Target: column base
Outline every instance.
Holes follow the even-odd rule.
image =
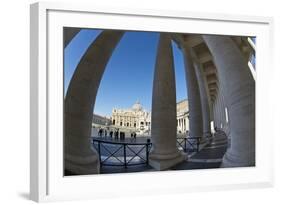
[[[151,166],[158,171],[166,170],[184,161],[186,157],[180,152],[178,152],[173,158],[167,157],[168,156],[163,157],[163,155],[157,156],[158,155],[153,155],[153,157],[150,157],[149,160],[149,165]],[[165,158],[166,157],[166,160]]]
[[[66,154],[64,162],[64,171],[68,173],[71,173],[71,175],[82,175],[99,174],[100,172],[100,163],[98,157],[96,156],[83,157],[79,156],[72,156],[68,154]]]
[[[250,160],[246,161],[240,158],[236,157],[232,154],[228,152],[226,152],[224,156],[220,167],[223,168],[240,167],[248,167],[255,166],[255,160]]]

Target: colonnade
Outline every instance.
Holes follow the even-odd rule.
[[[187,133],[185,132],[189,130],[188,125],[189,127],[188,122],[188,114],[186,113],[182,113],[182,114],[178,116],[177,123],[177,130],[182,133]]]
[[[228,36],[203,35],[203,38],[208,46],[213,56],[216,65],[221,87],[223,88],[223,95],[226,99],[226,104],[228,108],[231,141],[231,145],[224,156],[222,166],[224,167],[247,166],[255,166],[255,82],[248,66],[247,61],[233,41]]]
[[[241,166],[251,166],[255,164],[255,85],[246,61],[242,54],[230,37],[226,36],[202,35],[202,48],[209,48],[216,71],[212,78],[205,77],[206,63],[201,61],[191,45],[184,41],[184,34],[177,34],[180,41],[177,41],[183,53],[184,58],[189,107],[189,122],[190,136],[204,139],[206,133],[210,132],[210,121],[214,120],[215,126],[229,133],[231,140],[231,145],[224,156],[222,166],[226,167]],[[108,30],[101,33],[84,54],[73,75],[65,99],[65,147],[64,151],[65,163],[65,169],[71,172],[81,174],[88,174],[99,173],[99,159],[96,152],[91,146],[90,135],[92,115],[98,88],[107,63],[111,55],[124,33],[120,31],[112,31]],[[152,147],[149,157],[149,164],[157,170],[165,170],[185,160],[184,155],[177,149],[176,135],[177,131],[176,108],[176,95],[174,66],[171,42],[174,38],[173,34],[161,33],[159,39],[154,74],[152,104],[151,129]],[[228,111],[228,122],[226,118],[225,107]]]

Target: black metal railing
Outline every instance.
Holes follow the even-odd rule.
[[[178,136],[177,139],[177,146],[181,148],[184,152],[199,152],[200,144],[205,143],[209,143],[211,142],[213,138],[213,134],[210,132],[205,132],[203,138],[197,137],[190,137],[188,132],[187,135],[182,136]]]
[[[139,142],[133,141],[129,142],[123,141],[115,141],[103,139],[95,138],[93,138],[93,144],[97,150],[99,155],[100,165],[101,166],[123,166],[126,168],[129,166],[135,165],[139,165],[144,164],[148,165],[149,161],[149,152],[151,148],[152,144],[148,138],[146,142]],[[137,159],[139,160],[136,162],[132,160]]]
[[[196,137],[177,137],[177,146],[181,148],[185,152],[198,152],[199,150],[201,139],[202,138]]]
[[[148,138],[145,142],[140,142],[135,139],[127,140],[120,140],[94,137],[92,142],[94,146],[98,152],[100,162],[100,166],[123,166],[126,168],[129,166],[145,164],[148,165],[149,163],[149,154],[152,144]],[[177,137],[177,146],[182,149],[183,152],[190,153],[195,152],[199,152],[200,145],[204,140],[211,141],[212,139],[212,133],[205,133],[205,137],[203,141],[201,137],[193,137],[187,136]]]

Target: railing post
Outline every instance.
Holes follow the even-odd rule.
[[[99,140],[98,142],[98,152],[100,164],[100,168],[102,166],[101,155],[100,142]]]
[[[125,168],[127,168],[127,164],[126,155],[126,144],[123,144],[123,147],[124,151],[123,149],[124,155],[124,164]]]
[[[147,166],[149,163],[149,149],[150,143],[150,139],[147,139],[146,148],[146,162]]]
[[[148,148],[149,144],[147,142],[146,147],[146,162],[147,166],[149,162],[149,149]]]
[[[186,144],[187,138],[185,136],[184,141],[184,150],[186,153],[187,149],[187,142]]]

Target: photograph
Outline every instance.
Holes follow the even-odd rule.
[[[187,170],[217,169],[249,167],[256,167],[256,93],[256,43],[259,39],[254,36],[245,36],[171,32],[70,27],[64,26],[63,31],[63,83],[63,151],[63,166],[64,176],[108,174],[123,174],[143,172],[172,171]]]

